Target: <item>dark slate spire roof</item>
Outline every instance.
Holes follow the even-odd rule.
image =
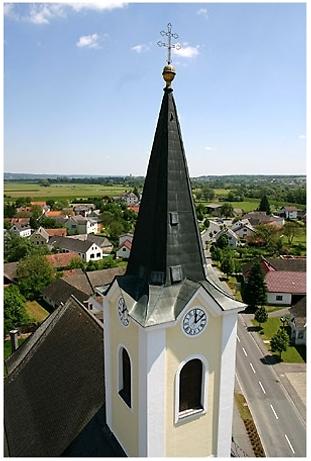
[[[126,275],[138,277],[147,284],[152,284],[169,286],[186,278],[196,282],[205,280],[203,260],[204,261],[200,238],[191,191],[191,187],[181,134],[176,107],[171,88],[165,88],[146,178],[128,266]]]

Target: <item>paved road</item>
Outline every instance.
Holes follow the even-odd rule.
[[[239,315],[237,346],[237,378],[243,393],[249,405],[267,457],[306,457],[306,428],[303,420],[285,389],[279,381],[271,365],[266,364],[262,353],[251,334],[250,334]]]

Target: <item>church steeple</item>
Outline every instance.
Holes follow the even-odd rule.
[[[201,281],[205,279],[202,247],[195,212],[191,191],[191,187],[175,102],[172,89],[167,85],[164,92],[145,183],[129,261],[126,275],[134,275],[142,279],[149,284],[158,284],[167,286],[187,278],[193,281]],[[163,76],[166,82],[170,83],[175,74],[174,66],[168,65],[164,67]]]

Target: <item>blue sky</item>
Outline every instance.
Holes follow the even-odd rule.
[[[4,172],[118,175],[145,175],[164,87],[161,75],[167,52],[156,44],[161,38],[160,32],[170,21],[182,47],[172,58],[177,72],[173,87],[191,176],[218,174],[305,174],[306,139],[306,87],[305,4],[299,4],[143,3],[137,4],[112,1],[86,4],[6,4],[4,8],[4,123],[5,151]]]

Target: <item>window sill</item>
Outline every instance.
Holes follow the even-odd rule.
[[[186,422],[189,420],[195,419],[195,418],[205,414],[207,412],[202,408],[198,409],[191,409],[180,412],[178,414],[175,422],[177,423],[181,423]]]

